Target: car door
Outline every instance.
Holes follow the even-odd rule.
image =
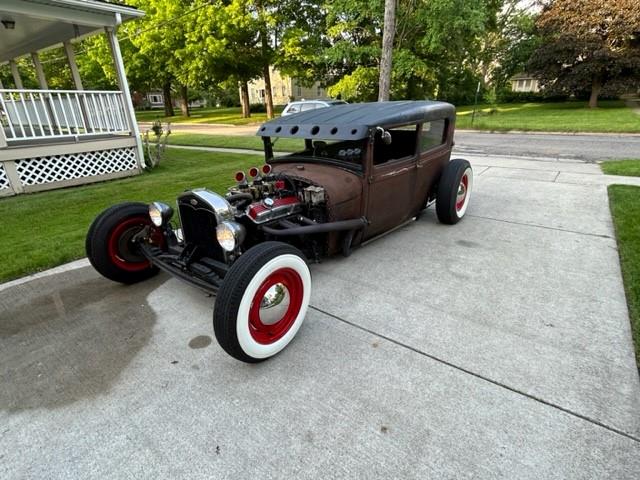
[[[411,209],[416,213],[420,211],[424,206],[427,200],[427,196],[433,191],[434,184],[439,178],[442,170],[449,160],[451,150],[451,146],[448,141],[447,136],[449,125],[449,119],[440,119],[427,122],[420,124],[419,137],[419,148],[416,173],[414,202]]]
[[[414,200],[415,177],[417,156],[416,156],[418,124],[410,124],[388,129],[391,136],[391,144],[387,145],[383,142],[380,134],[376,134],[374,141],[373,150],[369,160],[368,177],[369,188],[367,200],[366,216],[370,223],[365,236],[369,237],[382,233],[402,223],[409,218]]]

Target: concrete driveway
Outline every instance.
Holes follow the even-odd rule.
[[[595,164],[481,157],[472,159],[476,172],[475,191],[467,217],[455,227],[439,225],[432,209],[420,219],[356,251],[349,259],[337,258],[313,267],[314,287],[311,310],[296,340],[278,357],[253,367],[232,360],[212,341],[211,310],[213,299],[165,275],[129,288],[102,279],[81,261],[63,270],[0,286],[0,478],[322,478],[591,478],[640,478],[640,388],[605,185],[609,180]]]

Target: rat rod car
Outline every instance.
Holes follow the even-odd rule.
[[[465,159],[450,160],[454,134],[455,108],[450,104],[431,101],[404,101],[333,106],[275,119],[262,125],[256,134],[263,139],[266,164],[249,169],[249,180],[243,171],[235,174],[236,183],[224,196],[202,188],[186,191],[177,198],[179,225],[172,223],[173,208],[163,203],[121,203],[106,210],[93,221],[86,238],[87,255],[95,269],[110,280],[130,284],[146,279],[162,270],[216,295],[213,318],[214,334],[224,350],[240,361],[257,362],[277,354],[294,338],[305,317],[311,294],[311,278],[308,263],[338,253],[348,256],[355,247],[410,220],[435,201],[437,217],[444,224],[455,224],[463,217],[468,206],[473,182],[472,169]],[[300,139],[300,150],[294,153],[274,156],[276,138]]]

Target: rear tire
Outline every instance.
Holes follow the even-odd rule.
[[[230,355],[238,360],[248,363],[260,362],[277,354],[290,343],[303,323],[309,303],[311,290],[311,276],[303,254],[293,246],[280,242],[264,242],[253,247],[238,258],[227,273],[216,297],[213,318],[214,333],[221,347]]]
[[[133,284],[147,279],[157,274],[159,270],[137,251],[136,245],[131,242],[131,238],[143,228],[151,223],[148,213],[148,205],[141,203],[126,202],[112,206],[101,213],[92,223],[88,231],[85,243],[85,247],[88,259],[94,268],[103,276],[111,280],[126,284]]]
[[[461,159],[454,159],[448,164],[443,172],[439,182],[436,200],[436,212],[440,222],[446,224],[455,224],[462,219],[466,212],[469,202],[473,185],[473,174],[471,166],[467,160]]]

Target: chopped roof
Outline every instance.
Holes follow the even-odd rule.
[[[277,118],[262,125],[255,135],[266,137],[316,138],[321,139],[352,140],[367,138],[371,129],[380,126],[388,126],[427,121],[444,118],[452,118],[455,114],[455,107],[449,103],[433,101],[394,101],[339,105],[309,111]]]

